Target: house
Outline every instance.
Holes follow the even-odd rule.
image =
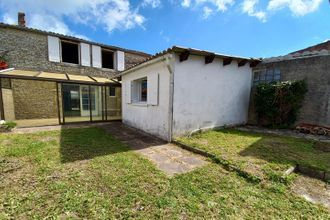
[[[122,81],[122,119],[124,123],[157,136],[165,140],[171,141],[175,137],[190,133],[195,130],[230,125],[243,124],[247,122],[248,116],[248,110],[252,78],[252,68],[258,64],[260,60],[256,59],[224,55],[206,51],[175,46],[151,57],[145,61],[126,70],[121,73]]]
[[[263,59],[263,61],[253,68],[254,77],[253,82],[250,105],[249,112],[249,118],[248,123],[253,125],[258,124],[258,119],[254,109],[254,98],[255,86],[262,82],[298,80],[306,79],[308,89],[297,119],[296,124],[308,124],[320,126],[330,127],[330,40],[322,43],[282,56]]]
[[[19,126],[28,126],[62,124],[71,122],[92,121],[105,121],[121,119],[121,83],[110,78],[129,67],[146,59],[151,55],[141,52],[102,44],[70,36],[30,28],[25,26],[25,18],[23,13],[18,13],[18,25],[11,25],[0,23],[0,56],[5,54],[10,68],[0,72],[1,93],[0,98],[0,119],[17,121]]]

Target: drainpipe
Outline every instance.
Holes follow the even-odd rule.
[[[170,74],[170,78],[169,98],[169,106],[168,123],[168,142],[170,142],[172,141],[173,133],[173,109],[174,91],[174,64],[175,58],[173,54],[171,54],[165,58],[165,63],[168,70]]]

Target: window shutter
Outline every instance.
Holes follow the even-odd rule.
[[[81,59],[81,65],[86,66],[91,66],[90,51],[90,45],[85,43],[80,43]]]
[[[100,46],[92,45],[92,66],[95,67],[100,68],[102,67],[101,60],[101,48]]]
[[[131,81],[129,81],[125,83],[125,102],[129,104],[130,102],[131,104]]]
[[[125,53],[122,51],[116,51],[116,59],[115,57],[116,61],[116,66],[118,71],[122,71],[125,70]]]
[[[158,99],[159,81],[159,74],[150,74],[147,78],[147,103],[150,105],[158,105]]]
[[[56,62],[60,62],[60,41],[58,37],[50,36],[48,36],[48,53],[49,61]]]

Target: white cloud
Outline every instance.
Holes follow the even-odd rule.
[[[213,12],[214,11],[210,8],[206,6],[204,6],[203,9],[203,19],[207,19]]]
[[[223,12],[227,10],[228,8],[229,7],[234,4],[235,1],[233,0],[195,0],[196,5],[200,5],[207,4],[215,6],[217,10]]]
[[[143,0],[142,5],[143,7],[150,6],[153,8],[157,8],[161,6],[161,1],[159,0]]]
[[[256,11],[256,5],[258,2],[258,0],[244,0],[242,4],[242,12],[245,13],[246,13],[250,16],[252,16],[258,18],[260,21],[265,22],[266,22],[266,13],[263,11]]]
[[[54,1],[36,0],[0,0],[0,7],[6,12],[1,18],[4,22],[14,24],[17,20],[17,12],[20,11],[26,12],[27,25],[31,27],[47,30],[70,35],[81,36],[71,31],[65,21],[69,18],[72,22],[83,24],[87,26],[94,27],[98,25],[102,27],[108,32],[110,33],[115,30],[128,30],[139,26],[143,27],[145,20],[144,16],[138,12],[138,8],[133,8],[128,0],[58,0]],[[149,1],[152,7],[156,4],[157,0],[155,1]]]
[[[183,0],[181,4],[182,6],[186,8],[190,7],[191,3],[191,0]]]
[[[294,15],[299,16],[303,16],[309,13],[316,11],[319,7],[322,1],[323,0],[270,0],[268,4],[267,9],[271,11],[283,9],[283,8],[288,7]]]

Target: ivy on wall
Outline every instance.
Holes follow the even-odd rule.
[[[258,121],[259,125],[268,126],[275,128],[286,128],[291,126],[296,121],[297,115],[301,106],[302,102],[307,91],[307,85],[305,80],[294,80],[296,81],[279,82],[267,83],[259,84],[256,89],[255,100],[255,104],[256,110],[258,117]]]

